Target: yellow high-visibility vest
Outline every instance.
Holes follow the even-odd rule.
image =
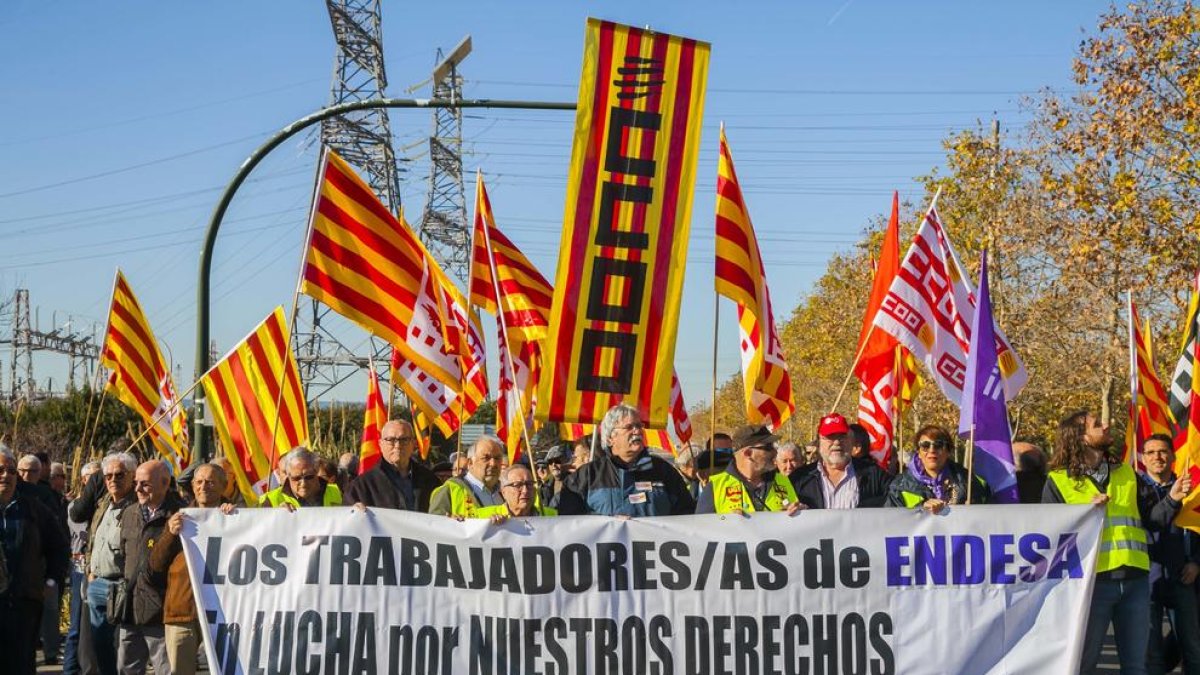
[[[1096,572],[1109,571],[1125,566],[1149,571],[1148,536],[1143,526],[1137,500],[1138,480],[1132,468],[1124,463],[1111,467],[1106,493],[1110,497],[1107,503]],[[1100,493],[1094,482],[1085,478],[1075,479],[1068,477],[1065,470],[1050,471],[1048,476],[1054,483],[1066,503],[1077,504],[1088,504]]]
[[[714,509],[715,513],[728,513],[740,510],[744,513],[751,513],[757,511],[746,493],[746,488],[740,479],[724,471],[710,477],[710,487],[713,495]],[[789,505],[798,501],[790,480],[776,471],[773,483],[767,491],[763,502],[768,511],[785,511]]]

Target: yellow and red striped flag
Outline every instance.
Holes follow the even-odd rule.
[[[111,372],[105,389],[138,414],[149,429],[148,435],[157,451],[170,465],[176,474],[189,463],[189,453],[186,412],[176,397],[176,391],[172,376],[141,306],[122,272],[117,269],[105,338],[99,363]]]
[[[487,393],[482,337],[477,322],[468,316],[465,299],[450,281],[401,216],[392,215],[362,179],[337,154],[327,150],[321,173],[322,179],[312,216],[301,290],[390,344],[402,356],[395,381],[443,432],[451,435],[476,409]]]
[[[469,284],[471,302],[495,315],[499,307],[504,306],[502,319],[512,341],[540,340],[546,336],[554,290],[546,279],[508,237],[497,228],[482,174],[477,179],[471,273]],[[497,299],[497,288],[501,297]]]
[[[307,446],[309,442],[307,411],[297,365],[290,346],[289,330],[282,307],[278,307],[261,324],[201,378],[218,437],[247,504],[255,504],[268,486],[273,465],[279,457],[298,446]]]
[[[1141,463],[1138,453],[1144,440],[1154,434],[1172,435],[1173,423],[1166,392],[1154,369],[1149,321],[1142,323],[1131,295],[1129,302],[1129,318],[1131,370],[1131,409],[1123,460],[1137,468]]]
[[[716,266],[715,283],[717,292],[737,303],[747,419],[750,424],[764,424],[773,430],[778,429],[790,418],[795,406],[791,383],[784,354],[776,330],[767,282],[759,247],[736,174],[723,125],[720,134],[716,210]]]
[[[597,423],[611,406],[621,401],[638,409],[645,423],[661,427],[667,423],[670,386],[685,266],[709,56],[709,44],[589,18],[587,30],[560,251],[548,335],[544,348],[545,372],[539,384],[537,418],[549,422]]]
[[[1184,500],[1175,521],[1177,525],[1200,532],[1200,377],[1195,377],[1193,368],[1200,355],[1200,340],[1196,339],[1200,332],[1200,275],[1198,273],[1189,305],[1181,352],[1172,385],[1171,402],[1177,429],[1175,440],[1176,463],[1174,468],[1176,475],[1191,474],[1193,489]],[[1183,384],[1187,385],[1186,394],[1182,389]]]
[[[373,363],[368,367],[368,387],[360,448],[359,469],[360,473],[373,469],[382,460],[381,441],[381,431],[387,421],[388,413],[382,397],[378,376]]]

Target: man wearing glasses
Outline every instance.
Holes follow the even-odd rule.
[[[17,461],[7,449],[0,449],[0,655],[2,672],[34,672],[36,667],[35,648],[47,579],[60,579],[66,575],[69,549],[65,535],[55,523],[53,514],[35,498],[17,489]]]
[[[317,456],[305,447],[297,447],[286,454],[282,467],[285,478],[283,485],[264,494],[259,503],[260,506],[282,507],[290,511],[305,507],[319,507],[340,506],[344,503],[342,495],[336,484],[328,483],[319,477],[317,471]]]
[[[780,439],[762,425],[745,425],[735,430],[732,439],[735,450],[733,458],[722,472],[714,473],[701,491],[695,513],[730,513],[746,515],[756,512],[785,512],[792,516],[803,507],[798,500],[790,480],[775,469],[776,450],[775,443]]]
[[[650,454],[645,443],[644,427],[638,409],[619,403],[606,413],[598,429],[603,445],[589,463],[581,467],[567,479],[559,496],[558,511],[564,515],[594,514],[624,517],[638,517],[692,514],[695,509],[695,503],[681,477],[671,464]]]
[[[470,447],[466,455],[468,459],[468,472],[461,478],[451,478],[434,491],[430,499],[429,513],[436,515],[446,515],[460,520],[475,517],[476,510],[482,507],[498,506],[504,503],[499,492],[499,482],[500,470],[507,458],[506,451],[500,440],[493,436],[483,436]]]
[[[170,517],[186,505],[175,490],[171,490],[171,474],[166,464],[159,459],[142,463],[136,468],[133,483],[138,505],[122,512],[121,527],[123,574],[127,587],[127,605],[120,620],[117,664],[122,673],[144,673],[151,662],[156,673],[171,673],[166,647],[163,608],[166,585],[163,575],[151,575],[149,569],[150,552],[163,533]]]
[[[824,509],[846,509],[883,506],[891,478],[872,459],[868,451],[860,456],[854,454],[861,442],[843,416],[837,413],[830,413],[821,420],[818,430],[818,461],[798,469],[790,476],[799,501],[809,508]]]
[[[381,432],[380,445],[383,460],[375,467],[359,476],[351,483],[347,492],[346,502],[370,507],[428,512],[431,495],[441,483],[433,471],[412,460],[417,445],[414,430],[408,422],[396,420],[386,422]]]
[[[81,522],[91,515],[85,563],[88,574],[86,592],[91,639],[96,665],[101,675],[110,675],[117,672],[116,626],[107,620],[109,588],[123,577],[124,552],[121,539],[121,525],[123,512],[136,507],[133,488],[136,460],[130,453],[118,452],[106,456],[101,462],[100,478],[104,491],[93,505],[87,492],[71,504],[70,513],[73,520]]]
[[[558,512],[549,506],[538,506],[534,498],[535,486],[532,473],[524,463],[517,463],[504,468],[500,474],[500,493],[504,501],[501,505],[479,508],[475,513],[476,518],[490,518],[494,524],[501,524],[511,517],[555,516]]]

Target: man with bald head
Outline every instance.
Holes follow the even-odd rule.
[[[121,530],[123,569],[128,601],[120,619],[118,634],[117,665],[121,673],[144,673],[151,662],[156,673],[170,673],[171,669],[166,647],[163,608],[167,579],[148,573],[150,553],[161,536],[169,519],[185,504],[171,485],[171,476],[167,465],[158,459],[142,463],[135,469],[133,485],[138,507],[126,509],[121,515]]]
[[[383,458],[375,467],[361,474],[349,485],[346,502],[370,507],[429,512],[431,494],[442,484],[432,470],[413,460],[414,453],[417,448],[417,438],[410,423],[399,420],[391,420],[386,423],[381,431],[380,446]]]
[[[482,507],[498,506],[505,503],[499,491],[499,474],[507,455],[504,446],[499,439],[493,436],[482,436],[467,450],[468,468],[465,477],[449,479],[432,494],[428,513],[436,515],[445,515],[459,519],[474,517],[476,510]]]

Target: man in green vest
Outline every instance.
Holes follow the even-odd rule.
[[[500,470],[506,458],[506,450],[500,440],[493,436],[483,436],[473,443],[466,455],[468,459],[467,472],[462,478],[450,478],[433,492],[430,498],[429,514],[446,515],[460,520],[475,517],[475,511],[482,507],[499,506],[504,503],[499,491],[499,480]]]
[[[289,452],[285,457],[282,467],[285,478],[283,485],[264,494],[259,503],[260,506],[282,507],[290,511],[303,507],[318,507],[341,506],[344,500],[336,483],[327,483],[317,475],[317,456],[305,447],[298,447]]]
[[[775,468],[776,442],[780,439],[762,425],[747,425],[737,428],[732,437],[734,452],[733,459],[724,470],[710,476],[708,484],[702,489],[697,504],[696,513],[734,513],[744,515],[764,511],[785,512],[792,516],[803,508],[788,477],[781,475]]]
[[[1112,622],[1121,672],[1125,675],[1145,675],[1150,603],[1148,529],[1158,532],[1167,530],[1191,488],[1191,480],[1186,474],[1175,481],[1169,493],[1161,499],[1136,475],[1132,468],[1109,455],[1112,440],[1107,427],[1088,411],[1080,411],[1060,421],[1055,442],[1055,449],[1042,498],[1042,503],[1093,504],[1106,510],[1096,569],[1097,574],[1090,606],[1080,664],[1080,673],[1093,673],[1097,667],[1105,635]]]
[[[499,482],[501,495],[504,503],[496,506],[480,507],[474,513],[475,518],[490,518],[494,524],[501,524],[511,517],[556,516],[558,511],[550,507],[537,505],[535,497],[535,485],[532,473],[524,463],[517,463],[501,469]]]

